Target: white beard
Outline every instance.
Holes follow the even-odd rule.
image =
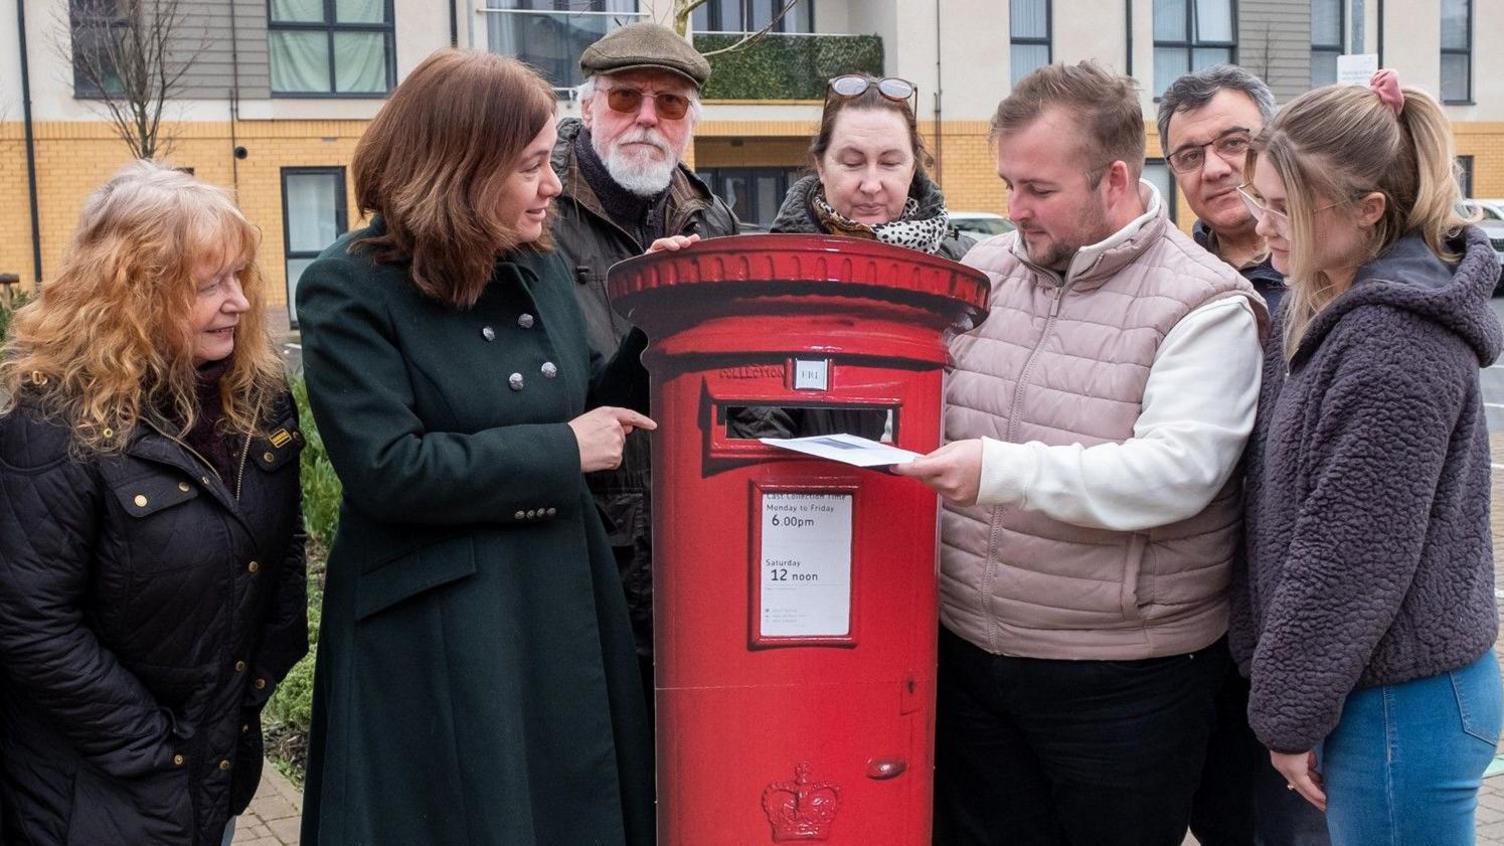
[[[614,181],[624,189],[643,197],[653,197],[666,189],[679,162],[679,155],[673,150],[662,134],[648,128],[643,127],[625,132],[605,149],[600,137],[592,136],[592,146]],[[622,149],[625,144],[645,141],[655,146],[664,154],[660,161],[628,155]]]

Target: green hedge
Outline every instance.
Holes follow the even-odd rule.
[[[7,337],[9,327],[14,311],[18,309],[28,301],[28,297],[26,293],[18,291],[13,294],[12,303],[8,306],[0,301],[0,344],[3,344]]]
[[[823,99],[828,78],[845,73],[864,72],[878,76],[883,74],[884,56],[882,38],[875,35],[790,35],[768,34],[732,52],[709,57],[713,72],[702,93],[705,99]],[[695,48],[706,53],[732,45],[743,37],[735,34],[719,35],[705,34],[694,36]]]
[[[301,475],[304,519],[308,537],[308,616],[310,651],[291,671],[278,688],[262,714],[268,756],[281,771],[300,786],[303,782],[313,689],[313,675],[321,614],[325,565],[328,550],[337,527],[342,488],[333,470],[308,406],[306,385],[300,377],[293,377],[292,388],[300,413],[300,424],[305,437],[305,446],[301,456]]]

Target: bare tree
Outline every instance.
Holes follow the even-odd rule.
[[[786,16],[793,10],[800,0],[786,0],[764,27],[756,32],[746,34],[743,38],[726,47],[704,53],[708,57],[732,52],[746,47],[767,35]],[[687,37],[690,17],[696,9],[706,4],[709,0],[674,0],[672,15],[672,28],[682,37]]]
[[[181,95],[185,73],[210,47],[209,31],[189,32],[188,18],[180,0],[70,0],[66,35],[57,46],[74,69],[74,83],[81,94],[101,104],[116,133],[136,158],[153,159],[170,151],[173,140],[170,133],[163,134],[162,121],[165,104]]]

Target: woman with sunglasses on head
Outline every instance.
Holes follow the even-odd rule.
[[[625,602],[611,549],[582,474],[618,466],[626,434],[654,422],[615,403],[637,403],[638,379],[616,373],[616,367],[637,368],[643,337],[637,332],[609,367],[590,354],[570,267],[549,247],[549,210],[561,187],[548,161],[555,144],[554,92],[536,72],[510,57],[444,49],[419,64],[390,97],[358,143],[352,163],[357,199],[372,223],[337,240],[302,275],[297,293],[310,402],[344,491],[340,524],[329,558],[315,685],[302,839],[309,846],[647,844],[653,837],[653,800],[648,725]]]
[[[265,286],[253,262],[259,235],[225,191],[165,165],[141,160],[126,166],[87,200],[67,255],[39,299],[17,312],[0,365],[0,483],[0,802],[6,810],[0,843],[219,846],[233,839],[234,820],[255,795],[263,763],[260,712],[276,686],[307,650],[306,584],[298,457],[303,441],[281,361],[265,329]]]
[[[1234,651],[1252,680],[1249,721],[1290,787],[1326,812],[1333,844],[1472,844],[1477,790],[1498,741],[1501,718],[1500,677],[1492,650],[1497,631],[1489,510],[1490,458],[1478,371],[1498,358],[1504,339],[1488,301],[1500,269],[1485,235],[1457,217],[1450,125],[1436,102],[1417,89],[1401,89],[1392,71],[1380,71],[1369,87],[1329,86],[1291,101],[1256,139],[1241,190],[1288,286],[1281,348],[1271,344],[1256,432],[1248,447],[1248,572],[1236,582],[1232,636]]]
[[[950,226],[943,195],[924,170],[927,153],[918,134],[915,116],[910,104],[916,93],[913,83],[897,78],[878,79],[864,74],[849,74],[830,79],[819,129],[809,149],[815,173],[792,185],[770,229],[774,232],[839,234],[871,239],[959,260],[973,243]]]

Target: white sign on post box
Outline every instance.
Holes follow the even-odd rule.
[[[759,634],[763,637],[841,637],[850,635],[852,542],[852,493],[764,492],[762,496],[760,563],[760,591]]]
[[[825,391],[829,389],[829,381],[828,377],[829,363],[826,359],[811,360],[795,359],[795,368],[794,389],[799,390],[814,390]]]

